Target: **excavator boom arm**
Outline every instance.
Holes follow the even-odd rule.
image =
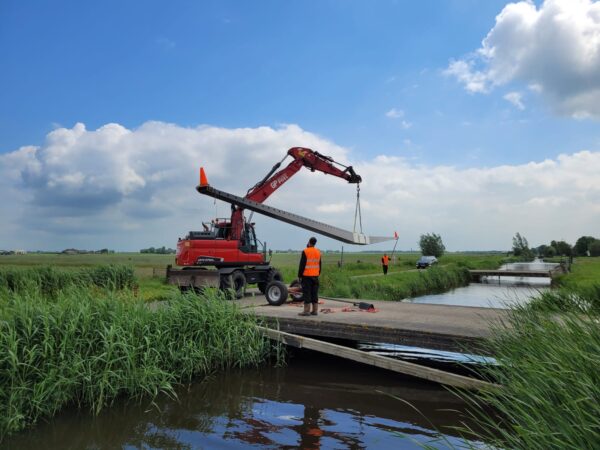
[[[350,183],[360,183],[362,180],[360,176],[354,172],[352,166],[344,166],[336,162],[330,157],[326,156],[307,148],[299,147],[293,147],[288,150],[287,155],[291,156],[294,160],[285,167],[277,172],[274,172],[280,167],[283,160],[275,165],[271,170],[262,180],[249,190],[245,197],[246,198],[255,202],[262,203],[276,190],[288,180],[304,166],[314,172],[315,170],[341,178],[346,180]],[[338,168],[337,166],[343,167],[343,169]]]

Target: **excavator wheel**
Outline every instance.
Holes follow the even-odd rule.
[[[246,284],[246,279],[244,273],[241,271],[237,270],[232,273],[231,278],[232,284],[232,288],[235,292],[235,295],[237,299],[243,298],[245,292]]]
[[[221,289],[232,294],[232,297],[239,299],[243,298],[245,292],[246,284],[246,280],[245,276],[242,271],[236,270],[229,275],[223,276],[221,278]]]
[[[267,277],[267,281],[265,282],[261,282],[257,283],[257,286],[260,292],[264,294],[267,286],[270,282],[275,281],[283,281],[283,277],[279,270],[275,269],[271,269],[268,274]]]
[[[265,296],[269,304],[275,306],[279,306],[283,304],[286,300],[288,295],[288,291],[286,285],[279,281],[271,281],[266,287],[265,292]]]

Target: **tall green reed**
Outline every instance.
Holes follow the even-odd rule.
[[[110,291],[101,291],[75,287],[59,292],[51,302],[40,291],[32,290],[5,296],[0,303],[0,382],[0,437],[23,428],[43,417],[50,417],[65,406],[87,407],[96,413],[120,396],[136,397],[173,392],[173,385],[218,370],[256,365],[270,357],[271,343],[256,329],[257,318],[240,312],[232,303],[223,300],[219,293],[207,293],[203,297],[175,294],[154,312],[135,298]]]
[[[539,311],[564,312],[571,312],[588,313],[596,315],[600,315],[600,284],[589,285],[576,288],[563,288],[542,293],[528,304],[529,308]]]
[[[535,307],[517,306],[512,309],[508,321],[501,327],[495,329],[493,338],[488,342],[499,365],[487,366],[483,369],[483,377],[499,382],[504,387],[496,391],[459,394],[470,403],[472,416],[479,427],[475,430],[465,430],[496,447],[524,449],[600,449],[600,328],[598,324],[598,315],[580,310],[568,311],[564,308],[561,314],[557,315],[554,310],[545,310],[539,305]]]
[[[136,282],[133,266],[118,265],[104,265],[73,270],[59,269],[49,266],[42,266],[26,268],[14,267],[0,267],[0,294],[8,295],[9,292],[22,292],[36,290],[47,296],[53,296],[64,289],[75,286],[94,286],[112,289],[124,289],[133,287]]]

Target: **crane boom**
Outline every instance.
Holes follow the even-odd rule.
[[[313,231],[345,243],[360,245],[367,245],[392,240],[392,237],[368,236],[361,233],[352,232],[275,208],[252,200],[247,197],[243,198],[217,189],[209,185],[199,185],[196,188],[199,193],[221,200],[236,206],[238,210],[247,209],[296,226]]]

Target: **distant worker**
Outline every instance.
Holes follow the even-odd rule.
[[[385,252],[383,256],[381,259],[383,271],[384,276],[385,275],[387,275],[389,263],[389,258]]]
[[[304,311],[298,314],[302,316],[318,315],[318,300],[319,278],[321,271],[321,253],[315,246],[317,239],[314,237],[310,237],[307,247],[303,250],[298,271],[298,277],[301,281],[304,301]],[[312,312],[311,308],[312,303]]]

